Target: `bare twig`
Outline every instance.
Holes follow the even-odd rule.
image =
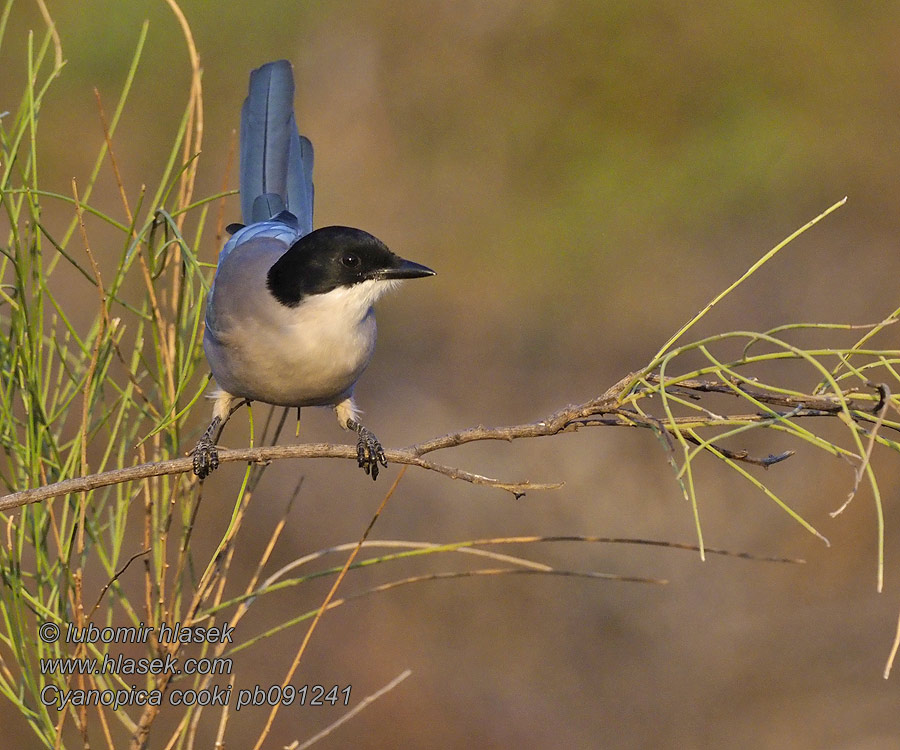
[[[352,709],[327,727],[301,744],[297,741],[286,747],[285,750],[306,750],[330,734],[341,725],[352,718],[376,700],[392,690],[412,674],[411,669],[407,669],[386,685],[374,693],[368,696]]]
[[[855,478],[853,486],[843,504],[836,510],[829,513],[833,517],[839,515],[849,506],[856,494],[863,479],[864,474],[869,466],[878,431],[883,425],[887,410],[890,403],[890,390],[886,384],[876,384],[879,394],[879,401],[875,409],[877,420],[870,433],[866,451],[860,464],[855,470]]]
[[[151,477],[184,473],[192,471],[192,458],[185,457],[161,462],[152,462],[87,476],[68,479],[55,483],[6,495],[0,498],[0,512],[55,497]],[[220,450],[219,456],[220,463],[239,461],[263,463],[275,460],[291,458],[339,458],[357,461],[356,446],[324,444],[301,444],[289,446],[266,446],[254,448]],[[505,482],[435,463],[419,458],[407,451],[393,450],[384,452],[389,462],[417,466],[443,474],[449,477],[487,486],[495,487],[520,495],[528,490],[539,489],[554,489],[560,487],[561,483]]]
[[[149,554],[151,550],[148,548],[133,554],[125,563],[102,588],[98,597],[97,601],[89,614],[87,619],[91,619],[101,604],[103,597],[109,589],[120,577],[134,561],[143,556]]]
[[[900,619],[898,619],[897,627],[895,636],[885,667],[883,674],[884,679],[889,679],[892,668],[897,654],[900,647]]]
[[[600,396],[578,405],[570,405],[538,421],[498,427],[479,426],[433,438],[404,448],[386,451],[387,460],[395,464],[416,466],[455,479],[504,490],[519,497],[529,490],[558,489],[562,482],[505,481],[424,459],[425,454],[483,440],[512,441],[518,439],[544,437],[594,426],[644,427],[666,435],[679,430],[774,422],[772,413],[747,413],[719,416],[709,413],[702,416],[675,416],[664,419],[619,406],[625,388],[636,377],[632,372]],[[843,403],[838,396],[779,394],[743,386],[738,391],[719,380],[683,379],[671,386],[689,391],[737,396],[742,393],[761,403],[788,408],[790,418],[840,416],[847,407],[855,420],[877,423],[877,427],[889,427],[883,420],[885,400],[873,394],[874,406]],[[66,480],[0,497],[0,512],[55,497],[151,477],[184,473],[192,470],[192,459],[186,457],[133,466]],[[310,443],[302,444],[219,450],[219,460],[223,463],[236,461],[261,463],[290,458],[334,458],[356,460],[356,448],[348,445]],[[732,450],[710,443],[704,446],[718,451],[731,460],[767,467],[793,456],[792,451],[756,458],[741,450]],[[644,382],[659,383],[659,377],[650,373]]]
[[[331,588],[319,608],[305,635],[282,684],[282,688],[289,685],[297,669],[315,630],[322,617],[327,610],[347,572],[364,544],[369,534],[396,490],[405,472],[405,467],[397,477],[392,484],[359,540],[349,555]],[[255,745],[253,750],[261,750],[270,731],[280,707],[280,703],[276,703],[271,708],[265,724]]]
[[[849,403],[834,395],[793,395],[751,388],[743,384],[739,384],[740,391],[762,403],[775,406],[780,406],[790,409],[799,409],[798,416],[825,416],[840,413],[846,404],[853,411],[865,412],[870,415],[880,412],[884,403],[883,386],[879,384],[871,384],[878,394],[878,400],[873,406]],[[720,380],[678,379],[672,387],[704,393],[717,393],[733,396],[737,395],[732,387]],[[658,384],[662,382],[659,376],[654,373],[646,376],[648,382]],[[859,392],[855,389],[849,389],[842,393],[844,400]]]

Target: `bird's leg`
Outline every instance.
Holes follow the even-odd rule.
[[[358,421],[358,411],[351,397],[334,406],[338,419],[343,428],[355,431],[358,435],[357,448],[357,455],[358,465],[376,481],[379,471],[379,463],[386,468],[387,463],[383,447],[374,434]]]
[[[248,401],[244,400],[232,407],[237,398],[225,391],[219,390],[212,395],[215,399],[212,421],[192,451],[194,474],[202,481],[218,467],[219,463],[218,453],[216,444],[226,423],[235,410]]]

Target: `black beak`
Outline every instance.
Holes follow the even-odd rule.
[[[435,271],[423,265],[398,257],[394,265],[388,268],[380,270],[375,274],[375,278],[380,279],[408,279],[425,277],[435,275]]]

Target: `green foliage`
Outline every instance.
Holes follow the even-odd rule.
[[[164,460],[182,451],[184,418],[206,383],[196,372],[202,357],[199,341],[204,276],[195,256],[212,198],[190,205],[194,160],[184,159],[198,102],[191,99],[160,183],[148,201],[142,191],[133,210],[123,185],[119,219],[88,204],[102,168],[116,165],[111,145],[144,49],[145,27],[93,170],[84,183],[73,181],[71,195],[54,194],[42,188],[37,139],[40,114],[49,90],[64,64],[53,29],[39,40],[28,38],[27,81],[18,110],[0,119],[0,198],[6,226],[0,244],[0,369],[0,441],[4,450],[0,478],[7,491],[139,462]],[[192,504],[170,502],[183,487],[183,480],[164,477],[137,488],[123,484],[53,503],[31,505],[4,517],[5,543],[0,546],[4,659],[0,690],[21,709],[44,744],[54,747],[59,719],[39,701],[40,688],[51,678],[64,685],[66,677],[47,678],[39,673],[39,659],[68,655],[66,643],[46,644],[36,637],[40,621],[81,623],[89,621],[113,622],[116,611],[134,623],[163,620],[168,605],[181,606],[183,579],[167,582],[169,528],[178,530],[179,564],[184,567]],[[114,580],[133,552],[124,541],[130,506],[144,502],[144,552],[148,585],[161,592],[171,585],[171,602],[159,595],[150,612],[140,613]],[[61,236],[43,222],[48,203],[67,204],[73,217]],[[84,589],[84,578],[98,575],[111,583],[95,602]],[[72,306],[72,287],[87,282],[80,310]],[[121,686],[114,676],[92,676],[101,689]],[[82,309],[95,309],[87,329],[75,322]],[[187,212],[194,217],[193,239],[188,240],[183,233]],[[102,258],[90,241],[94,233],[104,237]],[[125,712],[117,715],[132,730],[134,723]],[[105,262],[117,246],[114,264]],[[19,673],[11,672],[10,655]]]

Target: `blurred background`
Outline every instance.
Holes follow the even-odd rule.
[[[788,322],[876,323],[900,305],[897,196],[900,191],[900,4],[866,2],[619,3],[594,0],[407,0],[223,3],[182,0],[203,66],[204,134],[196,196],[220,191],[250,68],[283,56],[295,64],[297,121],[316,147],[316,223],[362,226],[404,256],[437,269],[436,279],[412,283],[379,304],[379,351],[356,391],[367,422],[387,446],[399,447],[465,427],[534,421],[569,403],[585,401],[647,362],[677,328],[777,242],[847,194],[848,204],[795,242],[695,331],[762,330]],[[706,543],[731,550],[805,558],[807,565],[782,565],[639,547],[557,544],[515,550],[559,567],[668,578],[667,587],[529,576],[429,582],[354,601],[325,616],[294,683],[352,684],[354,703],[410,667],[412,676],[318,746],[377,748],[895,748],[900,741],[899,678],[881,678],[900,608],[899,458],[876,451],[887,515],[885,592],[875,593],[876,525],[871,493],[863,490],[843,515],[830,518],[853,485],[849,466],[805,447],[762,477],[833,543],[827,549],[748,483],[708,459],[695,464]],[[695,543],[692,517],[659,444],[649,433],[599,429],[539,441],[472,445],[434,459],[504,479],[566,482],[564,488],[521,498],[410,469],[373,532],[373,538],[442,541],[523,534],[625,536]],[[151,21],[147,45],[114,146],[131,200],[160,174],[187,99],[191,69],[176,20],[163,2],[50,2],[67,63],[40,118],[43,186],[69,195],[72,177],[85,181],[103,139],[92,88],[113,109],[144,19]],[[305,480],[271,569],[317,549],[358,539],[398,469],[390,467],[376,486],[347,462],[321,460],[273,465],[258,490],[242,553],[250,570],[302,473]],[[8,18],[0,110],[15,110],[23,81],[27,31],[45,29],[36,5],[20,0]],[[235,685],[278,683],[304,632],[299,627],[244,652]],[[198,550],[216,544],[244,469],[231,463],[209,479],[195,537]],[[322,601],[325,581],[273,595],[244,627],[245,638]],[[337,718],[343,709],[283,708],[270,747],[311,735]],[[415,573],[466,568],[468,560],[432,557],[403,568],[350,574],[340,594]],[[347,442],[327,410],[306,410],[302,440]],[[114,180],[108,174],[93,202],[121,216]],[[246,417],[239,413],[222,438],[231,447],[247,442]],[[766,436],[763,452],[799,448]],[[239,220],[238,199],[228,199],[225,221]],[[196,409],[197,434],[209,419],[205,403]],[[204,259],[213,262],[219,249],[210,234]],[[247,711],[247,726],[257,728],[264,714]],[[244,747],[236,722],[229,747]],[[877,344],[899,348],[891,330]],[[9,729],[28,747],[28,729]]]

